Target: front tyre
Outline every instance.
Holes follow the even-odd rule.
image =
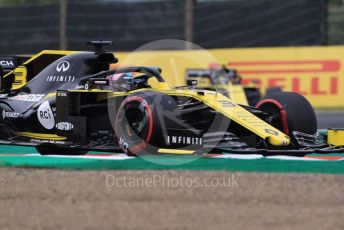
[[[165,143],[165,138],[166,130],[169,125],[168,119],[165,119],[166,114],[178,116],[176,111],[177,105],[173,98],[165,94],[154,92],[146,92],[142,93],[137,93],[127,97],[121,104],[118,110],[115,123],[115,131],[118,144],[122,148],[124,152],[130,155],[156,154],[161,146]]]
[[[261,97],[261,94],[258,88],[250,87],[245,87],[244,90],[247,100],[248,104],[251,106],[256,106],[259,101]]]
[[[301,95],[297,93],[291,92],[279,92],[281,93],[276,93],[265,96],[257,105],[256,107],[267,113],[271,115],[270,118],[272,118],[269,123],[290,136],[294,130],[295,131],[313,135],[317,132],[317,122],[315,113],[313,108],[307,99]]]

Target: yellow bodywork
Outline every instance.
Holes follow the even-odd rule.
[[[213,91],[201,90],[185,90],[173,89],[169,87],[167,83],[163,82],[164,83],[159,82],[154,85],[154,88],[148,90],[155,91],[167,94],[173,96],[183,96],[193,98],[202,102],[208,106],[216,111],[221,113],[226,117],[244,127],[263,139],[267,140],[271,145],[276,146],[288,146],[290,143],[290,138],[286,135],[280,131],[264,121],[252,114],[248,111],[237,104],[227,97],[219,93]],[[127,96],[133,93],[138,92],[142,92],[147,91],[147,89],[141,89],[129,92],[117,92],[107,91],[106,97],[110,97]],[[101,91],[98,90],[72,90],[69,92],[92,92],[96,93]]]
[[[245,105],[249,105],[243,86],[241,85],[228,84],[225,89],[226,89],[229,94],[230,99],[234,101],[238,104]]]
[[[172,154],[183,155],[187,155],[195,153],[195,151],[191,150],[187,150],[175,149],[171,149],[159,148],[158,151],[158,153],[163,154]]]
[[[66,137],[60,136],[53,134],[44,134],[40,133],[24,132],[18,132],[17,134],[20,136],[32,138],[36,139],[51,140],[62,141],[67,139]]]
[[[201,91],[205,94],[198,93],[197,91],[185,90],[178,90],[172,89],[168,87],[167,83],[157,83],[154,89],[169,95],[178,96],[186,96],[194,98],[202,102],[232,120],[254,133],[263,139],[267,139],[271,145],[278,146],[288,146],[290,143],[290,138],[286,135],[280,131],[249,112],[227,97],[219,93],[212,91]],[[136,91],[142,91],[141,89]]]
[[[238,104],[244,105],[248,106],[249,104],[245,93],[244,88],[242,85],[229,83],[230,84],[220,84],[215,86],[210,84],[210,79],[206,78],[202,78],[202,79],[198,81],[197,88],[202,89],[208,89],[214,91],[222,92],[225,91],[228,93],[228,97],[233,101],[234,101]]]
[[[14,82],[12,84],[12,88],[10,89],[14,90],[18,89],[26,85],[27,81],[27,70],[25,66],[19,66],[13,70],[14,76]]]
[[[334,145],[335,146],[344,146],[344,129],[328,129],[328,144]]]
[[[227,97],[219,93],[211,91],[204,91],[204,95],[198,93],[194,91],[186,90],[159,90],[165,93],[170,95],[181,96],[185,96],[192,97],[200,101],[232,120],[244,127],[263,139],[266,139],[271,145],[276,146],[288,146],[290,143],[290,138],[286,135],[280,131],[269,124],[260,119],[243,108],[235,103]]]

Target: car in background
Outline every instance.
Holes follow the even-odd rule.
[[[262,98],[261,91],[257,84],[253,83],[246,85],[242,85],[242,78],[235,69],[230,69],[225,66],[217,65],[211,65],[209,69],[187,69],[185,74],[186,82],[190,81],[197,80],[197,86],[194,87],[200,89],[212,90],[221,93],[237,103],[243,105],[256,106]],[[276,87],[265,89],[267,95],[278,92],[282,92],[281,88]]]

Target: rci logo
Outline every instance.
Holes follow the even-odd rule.
[[[37,117],[41,125],[46,129],[53,129],[55,125],[55,121],[53,112],[48,101],[45,101],[45,102],[41,104],[37,111]]]
[[[56,68],[57,71],[60,72],[65,72],[69,69],[70,65],[69,62],[65,61],[63,61],[59,63],[58,64]]]

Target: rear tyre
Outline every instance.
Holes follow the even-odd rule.
[[[53,146],[37,146],[36,148],[37,152],[41,154],[42,155],[84,155],[89,151],[77,149],[72,149],[64,148]]]
[[[257,105],[256,107],[272,115],[270,121],[271,124],[283,132],[289,135],[294,131],[302,132],[308,134],[313,134],[317,132],[317,122],[315,113],[313,108],[306,98],[299,94],[292,92],[280,92],[265,96]]]

